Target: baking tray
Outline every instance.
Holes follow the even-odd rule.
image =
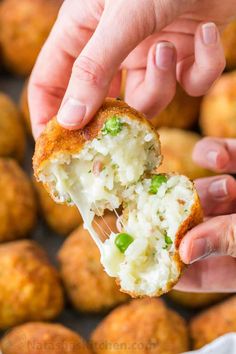
[[[84,338],[89,339],[90,334],[92,331],[106,314],[101,315],[83,314],[73,310],[68,303],[65,306],[64,310],[61,314],[54,322],[59,322],[81,334]],[[57,266],[57,262],[56,255],[65,238],[57,234],[48,228],[44,221],[39,215],[37,226],[32,234],[32,238],[38,242],[47,252],[52,263]],[[13,98],[14,101],[18,104],[21,92],[24,82],[24,80],[12,76],[6,73],[1,73],[0,80],[0,90],[6,93]],[[33,139],[28,138],[27,154],[25,155],[24,168],[31,177],[32,174],[32,157],[34,149],[34,144]],[[184,318],[189,319],[199,311],[197,310],[188,310],[173,303],[164,296],[162,297],[168,304],[168,306],[174,309],[181,314]]]

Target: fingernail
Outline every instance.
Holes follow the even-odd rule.
[[[211,184],[208,189],[209,193],[215,198],[224,198],[228,196],[227,186],[227,182],[226,179],[220,179],[222,180],[217,180],[211,183]]]
[[[215,168],[216,167],[217,159],[219,155],[218,152],[214,151],[210,151],[206,154],[206,158],[210,165],[210,166]]]
[[[173,67],[172,66],[174,61],[174,56],[175,52],[174,51],[174,46],[171,44],[173,43],[165,42],[160,42],[162,43],[158,43],[156,47],[156,64],[159,69],[164,70],[168,70]]]
[[[202,25],[202,32],[203,40],[204,44],[209,45],[216,44],[217,42],[217,29],[215,24],[211,22],[209,23],[205,23],[207,24]]]
[[[211,247],[207,238],[200,238],[193,241],[192,246],[190,257],[190,264],[205,258],[211,253]]]
[[[78,125],[83,119],[86,113],[86,106],[82,104],[77,100],[73,98],[68,98],[62,106],[59,111],[57,117],[58,122],[63,125],[72,127]]]

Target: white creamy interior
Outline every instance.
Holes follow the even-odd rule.
[[[178,275],[178,270],[173,258],[175,248],[174,244],[175,236],[180,224],[186,219],[190,212],[194,200],[193,195],[192,183],[184,176],[171,176],[166,183],[162,184],[155,195],[149,193],[150,179],[143,179],[144,174],[153,170],[160,164],[161,158],[155,135],[150,128],[124,117],[120,117],[122,124],[122,130],[115,136],[100,134],[96,139],[87,143],[79,154],[70,156],[64,155],[58,156],[47,165],[39,178],[44,182],[50,183],[50,187],[56,199],[61,202],[66,201],[71,204],[76,204],[82,215],[84,223],[100,250],[102,264],[109,275],[119,278],[122,289],[141,295],[151,295],[164,288],[170,280],[175,279]],[[133,236],[134,240],[123,255],[114,243],[116,235],[112,233],[103,244],[91,225],[94,215],[102,215],[105,209],[115,210],[123,204],[124,208],[122,217],[123,231]],[[166,247],[165,234],[174,242]]]

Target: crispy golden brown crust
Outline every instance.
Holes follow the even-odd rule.
[[[100,262],[100,254],[98,249],[87,230],[86,231],[82,225],[72,233],[66,240],[60,250],[58,255],[60,266],[60,270],[63,282],[70,300],[73,305],[77,310],[85,312],[101,312],[106,311],[119,304],[127,300],[129,296],[119,291],[114,278],[109,277],[105,272]],[[116,217],[109,213],[102,218],[97,217],[96,222],[100,228],[94,223],[94,228],[101,239],[104,239],[104,235],[111,231],[116,232]],[[109,229],[105,226],[108,225]]]
[[[59,324],[53,324],[38,322],[32,322],[14,328],[4,336],[1,342],[1,348],[4,354],[80,354],[90,354],[91,352],[86,343],[80,336],[80,335],[69,329]]]
[[[174,302],[183,306],[187,308],[191,308],[196,309],[205,307],[213,304],[220,301],[228,296],[228,294],[222,293],[199,293],[185,292],[174,290],[172,290],[172,291],[168,293],[168,297]]]
[[[98,326],[92,334],[91,338],[93,349],[95,354],[109,354],[113,353],[126,354],[144,354],[148,353],[163,354],[178,354],[189,350],[189,341],[187,325],[183,319],[176,313],[168,309],[160,299],[143,299],[141,300],[132,300],[129,304],[121,306],[111,312]]]
[[[22,162],[25,153],[26,143],[26,139],[22,122],[20,118],[19,112],[13,101],[6,95],[0,92],[0,157],[7,157],[16,159],[18,162]]]
[[[36,203],[34,191],[30,180],[23,170],[18,165],[14,160],[0,158],[0,193],[1,197],[0,218],[0,242],[12,240],[27,237],[35,225],[37,216],[36,209]]]
[[[193,318],[190,323],[190,333],[192,338],[194,349],[198,349],[211,342],[220,336],[230,332],[236,332],[236,296],[234,296],[229,299],[219,304],[214,306],[198,315]]]
[[[85,128],[78,130],[71,130],[65,129],[58,124],[56,118],[52,119],[48,124],[45,130],[38,139],[36,143],[35,152],[33,159],[33,167],[36,178],[38,178],[40,172],[48,161],[50,159],[60,154],[72,154],[80,152],[86,142],[91,141],[98,136],[106,120],[115,115],[126,115],[129,119],[142,122],[145,125],[152,129],[156,136],[159,142],[159,135],[151,126],[145,117],[145,116],[128,106],[125,102],[107,98],[104,103],[93,119]]]
[[[61,235],[66,236],[82,223],[82,218],[78,210],[75,206],[69,206],[56,203],[45,189],[41,183],[35,181],[34,178],[34,183],[39,201],[41,211],[46,221],[51,228],[56,232]]]
[[[20,75],[29,75],[31,71],[42,46],[47,38],[50,31],[56,19],[58,12],[63,0],[10,0],[2,0],[0,8],[0,37],[3,60],[7,68]]]
[[[5,329],[26,321],[35,320],[49,320],[54,318],[61,312],[63,305],[63,293],[58,273],[54,267],[50,263],[45,252],[36,242],[24,240],[7,243],[0,245],[0,329]]]

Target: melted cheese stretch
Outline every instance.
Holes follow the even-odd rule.
[[[156,195],[149,194],[151,180],[143,177],[144,173],[152,171],[160,162],[160,152],[156,144],[156,138],[151,129],[145,130],[142,125],[130,121],[122,117],[122,130],[117,136],[103,135],[101,134],[91,142],[87,143],[79,154],[64,158],[63,156],[51,161],[46,173],[42,177],[43,182],[50,180],[54,189],[54,194],[59,201],[66,201],[76,205],[82,215],[85,225],[99,249],[101,254],[101,261],[107,273],[111,276],[119,278],[123,290],[134,292],[138,295],[152,295],[165,288],[170,281],[178,277],[178,271],[177,266],[173,258],[175,250],[175,236],[179,227],[190,213],[194,198],[192,183],[185,176],[172,176],[160,186]],[[91,224],[95,215],[102,215],[105,209],[114,210],[123,204],[125,206],[121,218],[124,232],[131,234],[134,240],[124,253],[121,253],[114,243],[117,234],[111,233],[108,239],[103,243]],[[171,239],[171,244],[166,245],[165,236]]]

